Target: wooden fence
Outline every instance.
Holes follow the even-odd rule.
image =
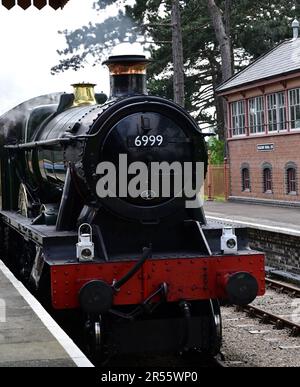
[[[205,182],[205,195],[208,200],[221,199],[228,200],[229,182],[229,170],[227,162],[225,161],[224,165],[208,165],[208,171]]]

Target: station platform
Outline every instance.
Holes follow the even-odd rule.
[[[1,260],[0,263],[0,367],[93,367],[91,363],[75,344],[57,324],[41,305],[17,279],[13,275],[7,268]]]
[[[300,236],[300,208],[287,208],[264,205],[242,203],[226,202],[206,201],[204,207],[205,213],[207,217],[208,221],[218,221],[244,227],[290,235],[296,236]]]
[[[235,227],[246,227],[248,230],[249,241],[251,249],[262,251],[266,254],[266,273],[275,277],[295,284],[300,285],[300,208],[290,207],[278,207],[258,204],[206,201],[204,207],[205,212],[208,222],[218,223]]]

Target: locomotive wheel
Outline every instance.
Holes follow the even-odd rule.
[[[96,348],[101,348],[101,327],[100,322],[95,322],[94,326],[95,342]]]
[[[215,356],[219,354],[221,349],[222,343],[222,325],[220,305],[218,300],[209,300],[206,304],[202,322],[201,326],[202,338],[202,347],[197,350],[204,355],[211,356]]]
[[[217,356],[220,353],[222,344],[222,325],[220,305],[218,300],[210,300],[206,302],[199,302],[197,306],[197,315],[201,315],[201,325],[199,326],[199,330],[201,333],[202,338],[201,342],[202,342],[201,348],[196,347],[187,351],[181,353],[184,359],[188,359],[192,358],[197,357],[201,354],[205,357]]]
[[[105,352],[104,348],[102,334],[103,336],[103,326],[101,316],[97,319],[93,318],[86,321],[84,328],[84,334],[86,351],[90,360],[96,364],[102,365],[106,363],[109,357]]]
[[[210,350],[212,355],[216,356],[217,355],[218,355],[221,349],[222,343],[222,322],[220,305],[218,300],[210,300],[211,316],[211,333],[212,331]]]

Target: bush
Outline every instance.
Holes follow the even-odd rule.
[[[214,137],[215,138],[210,138],[208,142],[208,148],[211,153],[210,160],[211,164],[216,165],[220,165],[224,163],[225,147],[225,142]]]

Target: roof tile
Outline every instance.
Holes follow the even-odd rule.
[[[287,40],[281,43],[271,50],[259,58],[244,69],[236,74],[227,81],[220,85],[217,89],[218,92],[223,92],[236,87],[246,84],[269,78],[295,71],[300,69],[300,39]]]

